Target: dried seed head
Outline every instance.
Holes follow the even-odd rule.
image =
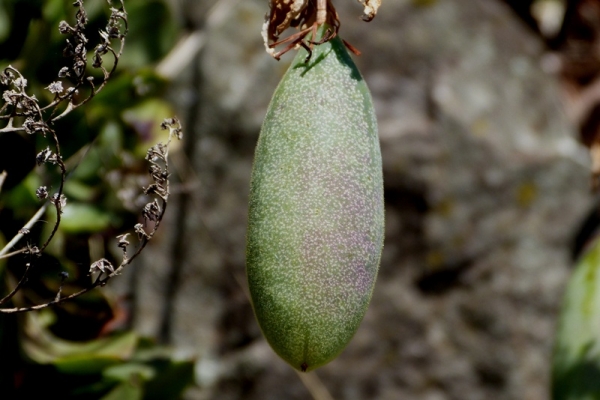
[[[28,244],[26,254],[37,255],[41,254],[40,253],[40,251],[38,247],[36,246],[29,246]]]
[[[62,34],[67,34],[73,31],[74,29],[64,20],[59,23],[59,32]]]
[[[12,90],[6,90],[5,92],[4,90],[2,97],[3,101],[10,105],[14,105],[18,102],[20,95],[16,91]]]
[[[124,233],[126,234],[118,235],[116,238],[118,239],[118,243],[117,246],[123,250],[124,252],[130,243],[127,239],[127,238],[129,235],[129,233]]]
[[[25,78],[19,77],[13,81],[13,84],[14,86],[22,91],[27,85],[27,81]]]
[[[35,132],[35,128],[36,122],[33,118],[29,117],[27,118],[26,118],[23,124],[24,130],[25,128],[26,133],[31,134],[32,134]]]
[[[58,193],[55,193],[50,200],[58,209],[62,214],[64,207],[66,207],[67,199],[62,193],[59,197]]]
[[[67,67],[63,67],[59,70],[58,75],[59,78],[64,78],[68,76],[69,76],[69,68]]]
[[[144,229],[142,224],[140,223],[139,223],[134,226],[134,231],[137,233],[140,240],[147,239],[149,239],[149,235],[147,233]]]
[[[161,124],[161,129],[164,130],[169,129],[169,135],[170,137],[174,136],[178,138],[177,139],[181,140],[183,137],[182,127],[180,122],[178,118],[176,117],[172,117],[174,118],[168,118],[164,120]]]
[[[114,273],[115,271],[114,267],[113,266],[109,261],[104,258],[101,259],[91,264],[89,271],[90,275],[91,274],[95,272],[106,273]]]
[[[38,166],[43,164],[46,162],[51,162],[56,161],[56,159],[54,153],[47,146],[47,148],[38,153],[36,157],[36,162]]]
[[[54,81],[45,89],[48,89],[51,93],[55,94],[59,94],[64,90],[62,84],[62,82],[58,81]]]
[[[14,75],[10,70],[6,69],[0,73],[0,83],[4,85],[9,85],[12,81],[14,79]]]
[[[36,197],[41,200],[43,200],[47,198],[48,196],[47,186],[40,186],[36,191]]]
[[[149,203],[147,203],[142,211],[142,215],[144,219],[152,221],[158,221],[159,218],[162,210],[156,199],[153,202]]]

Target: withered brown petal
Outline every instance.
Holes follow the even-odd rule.
[[[306,8],[310,1],[311,0],[270,0],[270,11],[265,16],[265,21],[262,30],[262,35],[266,51],[273,56],[276,51],[269,46],[270,42],[276,42],[283,31],[292,25],[294,20],[298,19],[300,15]]]
[[[294,20],[298,19],[303,10],[308,6],[310,0],[271,0],[271,5],[269,19],[269,39],[271,40],[276,41],[280,34],[285,30],[292,25]]]
[[[370,21],[376,16],[378,8],[380,7],[381,3],[382,0],[358,0],[364,7],[363,15],[362,19],[367,22]]]

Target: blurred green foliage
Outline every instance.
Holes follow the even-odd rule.
[[[556,336],[553,364],[552,389],[552,399],[557,400],[600,400],[600,237],[597,237],[589,249],[580,260],[567,285]]]
[[[86,105],[74,111],[54,126],[60,140],[63,157],[69,170],[64,190],[68,200],[56,238],[36,264],[44,266],[32,272],[28,282],[10,306],[37,304],[53,300],[60,284],[59,272],[69,272],[62,290],[64,294],[72,293],[91,283],[88,272],[91,262],[101,256],[119,264],[121,252],[116,246],[115,236],[131,229],[139,220],[139,212],[144,203],[140,188],[146,178],[147,165],[143,158],[148,147],[166,138],[167,132],[159,130],[160,121],[176,114],[163,98],[167,82],[154,73],[153,66],[164,57],[177,39],[179,28],[165,0],[126,0],[129,24],[129,34],[117,72],[102,91]],[[45,396],[66,399],[176,399],[193,380],[193,361],[174,361],[169,352],[128,330],[126,306],[106,296],[101,289],[59,307],[25,315],[0,315],[0,384],[1,398],[34,398]],[[0,4],[0,69],[12,64],[28,79],[28,92],[36,95],[42,106],[52,100],[50,93],[44,88],[57,78],[57,72],[68,62],[61,56],[66,40],[58,31],[58,23],[63,20],[72,23],[75,11],[71,0],[2,0]],[[35,154],[50,144],[44,137],[17,133],[0,133],[0,168],[9,174],[0,194],[0,246],[12,237],[42,204],[35,196],[35,190],[43,184],[52,195],[60,182],[57,170],[34,166]],[[90,20],[86,34],[89,40],[89,51],[98,43],[98,31],[103,28],[110,13],[106,0],[86,0],[84,4]],[[9,292],[19,277],[28,258],[17,256],[0,262],[0,298]],[[54,211],[50,211],[34,227],[28,237],[30,245],[39,245],[47,238],[55,220]],[[105,65],[111,66],[111,57],[106,57]]]
[[[139,399],[176,399],[193,380],[193,362],[188,360],[174,361],[169,351],[160,347],[130,331],[119,332],[110,336],[83,342],[73,342],[62,339],[50,332],[49,327],[56,317],[50,310],[27,314],[24,319],[21,346],[24,355],[37,365],[38,373],[25,378],[31,381],[23,383],[23,390],[18,394],[24,398],[32,398],[37,395],[38,385],[43,385],[45,393],[54,391],[61,394],[61,398],[78,399],[116,399],[120,400]]]

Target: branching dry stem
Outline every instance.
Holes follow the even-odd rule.
[[[29,259],[18,282],[10,292],[0,300],[0,305],[8,303],[24,286],[39,257],[55,237],[61,222],[61,216],[68,200],[63,192],[67,174],[67,168],[61,153],[61,146],[56,132],[53,127],[55,122],[87,103],[104,88],[116,70],[124,49],[128,28],[127,14],[122,0],[117,0],[119,8],[112,8],[105,30],[100,31],[100,39],[93,51],[92,60],[88,60],[88,39],[84,33],[88,20],[83,0],[75,0],[74,5],[77,9],[73,27],[63,20],[59,25],[60,33],[68,36],[63,54],[71,63],[58,71],[58,80],[51,83],[47,88],[55,97],[50,103],[42,107],[36,97],[27,93],[27,81],[18,69],[10,65],[0,71],[0,87],[6,87],[2,94],[2,102],[0,108],[0,124],[4,122],[4,126],[0,128],[0,133],[13,132],[24,132],[28,134],[41,134],[50,141],[51,145],[37,154],[36,159],[38,165],[54,165],[59,169],[60,179],[57,190],[54,194],[49,194],[45,185],[36,190],[37,197],[45,202],[35,214],[0,251],[0,260],[22,254],[29,255]],[[96,261],[90,266],[89,275],[99,273],[89,286],[63,297],[63,290],[69,274],[61,273],[60,286],[53,300],[46,303],[23,307],[0,308],[1,313],[11,313],[37,310],[61,303],[82,295],[99,286],[103,286],[113,277],[117,275],[138,256],[152,238],[159,227],[166,211],[169,194],[168,148],[173,136],[180,138],[182,130],[179,121],[174,118],[166,120],[161,126],[170,131],[167,144],[160,143],[150,149],[146,158],[150,164],[150,173],[153,183],[143,192],[154,200],[147,204],[142,211],[143,224],[137,224],[134,229],[139,241],[137,248],[132,255],[127,255],[127,234],[118,236],[118,246],[123,249],[122,260],[116,268],[106,259]],[[29,232],[45,213],[51,204],[56,212],[56,219],[50,234],[39,248],[28,244],[18,250],[12,250]],[[94,83],[94,77],[87,72],[89,66],[103,72],[100,83]],[[109,69],[104,66],[104,57],[108,53],[112,59],[112,65]],[[75,100],[83,88],[89,93],[80,100]],[[0,176],[0,190],[6,176],[3,172]],[[117,50],[113,46],[114,41],[118,42]],[[63,88],[64,82],[69,87]]]

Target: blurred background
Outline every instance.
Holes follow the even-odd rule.
[[[290,399],[549,400],[552,350],[563,293],[574,264],[600,225],[594,176],[600,172],[600,0],[384,0],[377,17],[370,23],[361,22],[362,7],[354,0],[335,0],[342,25],[340,35],[363,53],[355,59],[374,96],[383,156],[386,209],[386,237],[380,271],[370,308],[354,339],[338,359],[310,374],[298,374],[273,353],[261,335],[248,299],[244,268],[247,203],[253,151],[270,97],[294,55],[290,52],[279,63],[265,53],[260,31],[269,3],[265,0],[126,0],[130,29],[119,71],[102,93],[56,126],[72,172],[65,188],[69,200],[59,234],[13,305],[35,304],[54,298],[62,270],[70,274],[65,293],[89,284],[89,263],[101,257],[120,259],[115,237],[135,224],[144,202],[138,190],[146,178],[145,150],[166,136],[157,127],[166,116],[179,115],[184,127],[184,141],[171,151],[172,193],[165,223],[139,259],[105,287],[63,305],[40,312],[0,316],[0,388],[8,400],[55,394],[67,399]],[[64,38],[57,31],[59,20],[73,20],[73,6],[65,0],[0,0],[0,66],[18,66],[39,98],[61,67]],[[6,243],[39,207],[34,188],[57,181],[55,171],[34,169],[34,154],[48,145],[44,138],[0,133],[0,168],[9,174],[0,196],[0,245]],[[15,285],[26,259],[16,256],[0,262],[4,293]],[[109,7],[101,0],[86,0],[91,35],[105,25]],[[33,229],[32,239],[47,237],[51,213]]]

